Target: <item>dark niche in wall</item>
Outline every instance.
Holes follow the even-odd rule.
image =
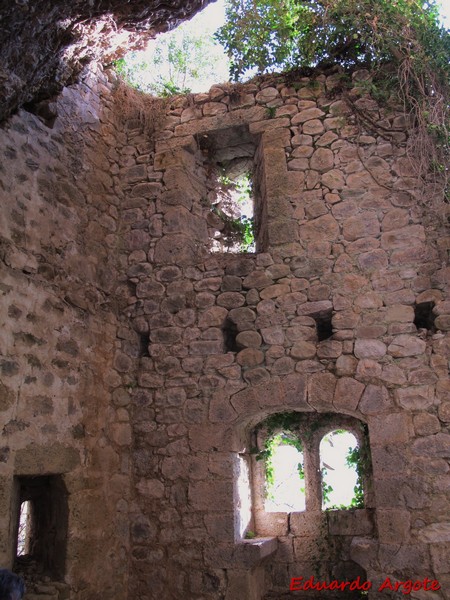
[[[68,523],[68,494],[63,479],[61,475],[47,475],[45,476],[24,476],[15,478],[17,504],[16,505],[17,522],[15,570],[24,572],[28,570],[46,575],[55,580],[64,580],[65,569]]]
[[[148,357],[150,356],[149,352],[150,336],[148,332],[147,333],[143,333],[139,334],[139,356],[142,357]]]
[[[222,329],[224,341],[225,349],[226,352],[237,352],[241,349],[238,345],[236,341],[236,337],[239,332],[236,324],[231,319],[227,318],[224,323]]]
[[[211,214],[208,220],[211,242],[211,250],[215,252],[248,253],[262,250],[262,246],[260,233],[262,213],[258,166],[256,160],[257,137],[250,133],[247,124],[206,132],[197,136],[197,143],[202,155],[208,181],[208,201],[211,207]]]
[[[316,323],[317,338],[319,342],[331,338],[333,334],[332,319],[332,310],[330,309],[329,311],[325,311],[316,315],[313,317]]]
[[[414,309],[415,316],[414,320],[414,324],[418,330],[421,329],[425,329],[431,332],[435,332],[435,327],[434,323],[435,317],[433,311],[435,304],[432,300],[431,302],[426,302],[415,304]]]

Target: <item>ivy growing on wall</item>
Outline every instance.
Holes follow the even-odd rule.
[[[264,430],[264,443],[261,449],[254,447],[251,452],[258,461],[264,461],[266,482],[266,492],[267,498],[272,499],[275,479],[274,464],[274,453],[280,445],[289,445],[294,447],[300,452],[311,451],[310,442],[317,431],[333,426],[337,420],[336,415],[331,414],[315,415],[306,415],[302,413],[290,412],[276,413],[270,416],[256,428],[256,432]],[[345,456],[345,464],[356,471],[357,479],[353,492],[353,496],[348,504],[332,505],[326,509],[337,509],[360,508],[364,507],[364,485],[371,471],[371,460],[366,425],[361,424],[362,430],[359,445],[349,448]],[[329,465],[322,465],[321,472],[322,500],[324,504],[329,504],[333,487],[326,481]],[[299,483],[303,492],[305,475],[303,464],[299,462],[298,467]],[[347,433],[347,429],[333,429],[334,434]],[[303,441],[307,444],[306,450]]]
[[[228,0],[226,24],[217,32],[217,38],[227,50],[231,60],[230,74],[236,80],[249,74],[277,71],[301,71],[301,74],[311,74],[314,70],[336,65],[345,70],[361,67],[369,68],[374,77],[373,92],[400,103],[410,113],[411,131],[409,139],[410,156],[414,156],[418,175],[422,179],[424,190],[432,186],[431,195],[449,203],[450,116],[448,98],[450,83],[450,31],[440,24],[438,3],[433,0],[310,0]],[[430,189],[421,198],[429,203]]]

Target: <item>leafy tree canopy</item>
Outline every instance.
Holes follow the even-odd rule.
[[[176,29],[159,37],[149,44],[148,50],[144,52],[135,52],[116,62],[116,70],[128,83],[142,91],[158,96],[166,96],[188,93],[196,89],[207,89],[215,74],[224,74],[228,63],[222,49],[214,39],[211,32],[205,28],[195,30],[188,21]]]
[[[446,211],[450,202],[450,124],[449,101],[450,73],[450,31],[440,24],[438,6],[435,0],[228,0],[225,25],[215,34],[231,58],[230,74],[236,80],[253,72],[285,71],[326,67],[337,64],[344,68],[363,66],[371,70],[379,86],[369,91],[378,92],[383,91],[386,100],[390,97],[401,102],[410,113],[414,131],[409,137],[409,147],[418,159],[418,174],[426,188],[429,183],[435,189],[421,194],[445,199],[441,205]],[[388,64],[390,69],[381,68]]]
[[[231,57],[231,73],[235,80],[254,67],[261,73],[271,70],[285,70],[339,63],[344,66],[363,65],[370,67],[383,62],[400,61],[406,57],[411,57],[444,76],[449,77],[450,35],[439,23],[439,8],[433,0],[228,0],[225,25],[219,30],[217,37]]]

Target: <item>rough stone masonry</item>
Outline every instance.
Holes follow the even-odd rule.
[[[338,71],[287,81],[272,75],[250,84],[213,86],[208,93],[170,99],[162,107],[155,101],[156,131],[150,131],[130,95],[126,107],[113,78],[97,67],[57,97],[51,122],[22,110],[1,129],[1,325],[0,552],[4,566],[19,566],[29,580],[28,600],[122,600],[129,599],[255,600],[288,598],[291,577],[349,580],[358,576],[373,583],[368,598],[399,597],[377,587],[385,580],[437,579],[441,590],[410,593],[415,599],[448,599],[450,587],[449,443],[450,393],[448,370],[450,344],[449,235],[420,202],[420,186],[406,148],[409,123],[400,109],[378,105],[367,92],[368,72],[354,72],[349,90]],[[269,415],[292,410],[337,427],[351,419],[366,426],[372,461],[363,509],[322,511],[319,504],[300,513],[266,513],[257,498],[260,483],[251,450],[254,428]],[[253,160],[257,249],[255,253],[211,252],[211,242],[222,225],[212,210],[218,164]],[[33,478],[53,509],[52,527],[64,560],[38,553],[25,560],[16,557],[18,511]],[[244,496],[252,498],[246,524],[257,537],[243,540]],[[333,599],[332,592],[304,592],[304,597]],[[329,336],[318,336],[318,323],[329,322]]]

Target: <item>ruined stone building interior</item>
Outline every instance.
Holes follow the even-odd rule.
[[[117,45],[132,47],[201,10],[205,0],[119,2],[115,0],[14,2],[0,4],[0,96],[1,300],[0,393],[0,565],[22,574],[27,582],[26,600],[280,600],[284,598],[400,598],[399,592],[377,590],[383,581],[438,580],[440,589],[411,591],[411,599],[450,599],[450,385],[447,371],[450,357],[449,230],[418,198],[420,185],[406,148],[409,126],[402,107],[383,106],[368,94],[369,71],[356,70],[344,90],[338,69],[290,78],[271,74],[243,84],[215,84],[208,92],[153,100],[126,88],[108,66]],[[357,507],[325,510],[322,497],[321,442],[332,431],[352,433],[359,447],[360,493]],[[243,252],[230,251],[217,202],[219,171],[251,171],[256,246]],[[267,509],[264,449],[281,438],[302,450],[304,502],[301,509]],[[321,581],[371,581],[370,590],[290,592],[292,577]],[[19,541],[20,514],[27,510],[25,540]]]

